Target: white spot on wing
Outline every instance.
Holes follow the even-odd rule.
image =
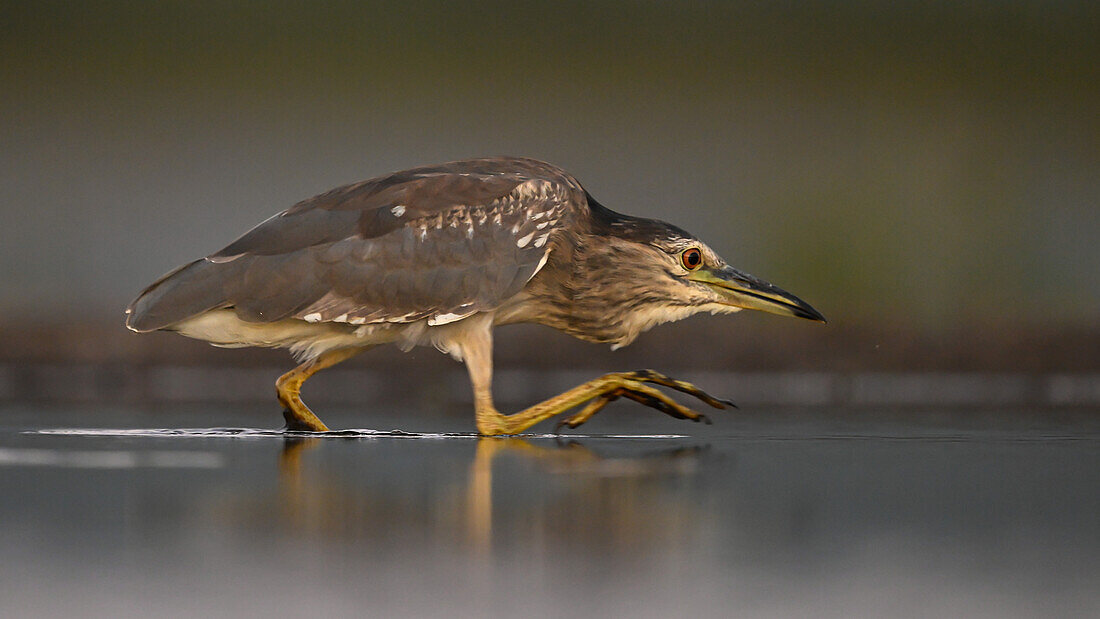
[[[544,234],[537,239],[534,243],[534,247],[542,247],[547,241],[549,234]]]
[[[207,257],[205,260],[209,262],[219,264],[223,263],[227,263],[237,259],[244,255],[243,253],[233,255],[229,256],[217,256]]]
[[[396,216],[399,217],[403,216],[407,208],[403,205],[399,204],[391,207],[391,213]]]
[[[305,315],[303,318],[306,322],[314,323],[322,321],[322,316],[320,312],[315,312],[310,314]]]
[[[536,268],[532,274],[528,279],[528,281],[534,278],[545,265],[547,261],[551,251],[546,251],[541,258]]]
[[[521,238],[517,242],[517,247],[522,248],[529,244],[536,232],[531,232],[531,233]]]
[[[469,312],[465,313],[453,313],[439,314],[429,318],[427,322],[429,326],[438,326],[452,323],[472,315],[475,312]]]

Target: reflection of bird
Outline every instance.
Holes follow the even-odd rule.
[[[598,204],[569,173],[546,163],[520,157],[470,160],[412,169],[339,188],[303,201],[262,223],[219,252],[179,268],[148,287],[128,308],[127,326],[134,331],[170,330],[224,347],[260,346],[289,348],[303,363],[277,380],[277,393],[290,429],[323,431],[328,429],[299,399],[300,386],[313,374],[378,344],[395,343],[403,347],[431,344],[466,363],[474,389],[477,429],[484,434],[516,434],[536,423],[588,402],[584,410],[563,422],[574,428],[617,397],[632,398],[678,418],[703,419],[646,383],[654,383],[689,393],[718,408],[724,405],[691,385],[649,371],[608,374],[507,417],[495,410],[491,395],[493,326],[528,321],[551,326],[583,340],[625,346],[650,327],[701,312],[725,313],[747,308],[823,321],[821,314],[795,296],[727,265],[715,252],[687,232],[666,223],[618,214]]]
[[[567,546],[635,556],[652,551],[654,544],[680,547],[714,518],[711,511],[677,498],[681,483],[669,484],[662,480],[691,478],[698,470],[709,447],[675,441],[676,447],[653,449],[662,442],[634,441],[611,457],[575,441],[530,442],[518,437],[481,437],[464,472],[453,457],[440,469],[441,448],[454,455],[455,441],[423,443],[420,452],[403,451],[406,461],[388,463],[400,476],[375,475],[366,480],[345,474],[357,462],[378,470],[375,451],[387,449],[385,439],[373,440],[350,453],[352,460],[319,456],[313,449],[333,455],[334,443],[315,437],[288,435],[278,459],[278,496],[274,500],[262,488],[219,504],[218,516],[230,515],[252,535],[269,527],[287,528],[301,538],[338,540],[343,544],[367,543],[374,549],[391,542],[404,546],[407,539],[426,540],[436,548],[464,547],[485,558],[501,540],[533,541],[532,553],[545,551],[544,540],[553,539],[556,550]],[[509,472],[501,476],[501,469],[524,472],[522,477],[552,491],[516,498],[508,486]],[[551,476],[565,476],[561,483],[546,483]],[[409,468],[410,459],[425,465]]]

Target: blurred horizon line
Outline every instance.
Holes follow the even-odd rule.
[[[669,374],[702,386],[718,395],[732,399],[740,407],[842,407],[851,412],[886,407],[893,410],[950,409],[1009,407],[1048,409],[1092,409],[1100,406],[1100,372],[925,372],[697,371],[661,368]],[[0,404],[160,406],[207,404],[277,407],[273,394],[274,379],[286,368],[268,367],[214,367],[161,364],[106,365],[80,363],[20,365],[0,362]],[[419,375],[415,384],[400,381],[409,375],[385,369],[342,367],[322,373],[307,395],[309,402],[330,406],[394,406],[430,407],[455,412],[469,410],[472,402],[467,373],[459,367]],[[593,373],[580,370],[527,370],[505,369],[495,372],[495,401],[505,407],[530,405],[591,378]]]

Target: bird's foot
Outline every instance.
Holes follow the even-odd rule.
[[[564,427],[575,428],[584,423],[607,405],[623,395],[622,389],[619,388],[595,397],[579,412],[567,418],[560,420],[555,427],[555,433],[559,435]]]
[[[303,405],[306,415],[294,411],[289,407],[284,408],[283,413],[283,417],[286,423],[284,430],[288,431],[303,432],[324,432],[329,431],[329,428],[307,408]]]
[[[678,403],[660,391],[643,383],[648,382],[667,387],[696,397],[714,408],[737,407],[732,402],[714,397],[690,383],[671,378],[651,370],[639,370],[639,371],[619,373],[607,376],[613,379],[609,390],[595,397],[579,412],[559,422],[555,429],[559,432],[564,427],[575,428],[586,422],[609,403],[623,396],[676,418],[711,424],[710,418]]]
[[[650,369],[644,369],[631,372],[622,373],[624,377],[635,380],[657,384],[691,395],[718,409],[729,408],[738,409],[737,405],[728,399],[716,398],[691,383],[672,378]]]

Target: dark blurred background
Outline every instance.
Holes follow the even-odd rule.
[[[807,402],[918,393],[951,385],[965,402],[978,383],[919,383],[950,372],[1009,381],[989,394],[1024,401],[1100,404],[1100,10],[1095,2],[526,2],[373,4],[356,2],[8,2],[0,4],[0,254],[5,284],[0,291],[0,399],[146,400],[268,396],[275,370],[291,366],[281,351],[221,351],[168,334],[137,336],[122,328],[122,310],[141,288],[177,265],[217,250],[259,221],[325,189],[405,167],[474,156],[518,154],[549,160],[571,171],[607,206],[629,213],[666,219],[700,235],[735,265],[794,292],[829,316],[828,327],[755,313],[694,319],[647,333],[632,347],[614,354],[542,328],[514,327],[500,331],[497,357],[502,369],[624,369],[645,365],[671,371],[740,373],[746,392],[791,393],[790,384],[752,381],[759,371],[818,377]],[[354,362],[377,378],[391,371],[436,372],[448,393],[460,367],[431,351],[376,351]],[[327,390],[362,402],[364,373],[336,374]]]

